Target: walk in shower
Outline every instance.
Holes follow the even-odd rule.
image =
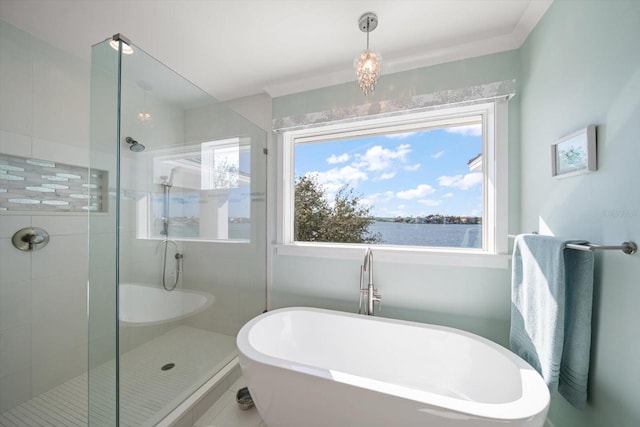
[[[89,227],[89,355],[88,378],[89,425],[143,426],[156,424],[236,357],[235,336],[244,322],[263,311],[266,303],[266,132],[182,78],[119,34],[92,48],[91,93]]]

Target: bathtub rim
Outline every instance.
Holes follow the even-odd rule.
[[[236,341],[241,365],[253,362],[267,365],[272,367],[301,373],[359,388],[364,388],[430,406],[420,410],[437,413],[444,409],[464,416],[507,421],[525,420],[547,412],[550,404],[550,396],[549,389],[540,375],[524,360],[506,348],[477,334],[451,327],[390,318],[364,316],[354,313],[310,307],[289,307],[272,310],[259,315],[248,321],[238,333]],[[488,346],[504,356],[519,369],[522,388],[521,396],[513,401],[502,403],[483,403],[460,399],[396,384],[389,383],[344,372],[340,372],[275,357],[262,353],[254,348],[249,341],[249,334],[255,324],[268,317],[296,311],[306,311],[335,316],[341,316],[422,328],[454,333]],[[339,373],[339,379],[334,378],[332,372]]]
[[[175,321],[183,320],[187,318],[202,312],[215,303],[215,296],[210,293],[178,287],[171,291],[166,291],[161,287],[146,283],[128,281],[119,283],[119,286],[129,286],[147,288],[151,289],[155,292],[175,292],[198,295],[205,298],[205,303],[194,310],[182,314],[178,316],[143,322],[135,322],[127,320],[118,319],[119,326],[126,327],[138,327],[158,325]]]

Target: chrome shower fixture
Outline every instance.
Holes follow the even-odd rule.
[[[141,152],[145,150],[145,146],[141,144],[137,141],[135,140],[131,137],[126,137],[125,141],[130,145],[129,149],[134,152]]]
[[[179,166],[175,166],[177,167],[172,168],[169,176],[164,175],[160,177],[162,181],[161,184],[162,185],[169,188],[173,186],[173,182],[175,173],[179,171],[182,168]]]

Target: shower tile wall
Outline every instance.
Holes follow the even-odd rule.
[[[86,371],[87,326],[86,313],[87,242],[87,221],[85,215],[63,214],[54,215],[44,212],[29,214],[14,214],[3,212],[0,216],[0,413],[65,381]],[[89,65],[59,51],[34,37],[0,21],[0,154],[39,159],[86,167],[88,163],[89,83]],[[11,243],[11,237],[18,229],[29,226],[43,227],[50,235],[50,242],[44,249],[31,253],[18,251]]]

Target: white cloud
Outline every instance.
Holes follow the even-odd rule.
[[[432,207],[437,206],[439,206],[442,202],[441,200],[421,199],[422,200],[418,200],[418,203],[423,205]]]
[[[421,164],[420,163],[416,163],[416,164],[408,166],[404,166],[406,167],[402,168],[406,171],[414,171],[418,170],[421,166]]]
[[[466,190],[477,185],[481,184],[483,179],[482,173],[478,172],[474,172],[465,175],[443,176],[439,176],[438,181],[439,185],[445,187],[452,187],[457,188],[462,190]]]
[[[377,145],[368,149],[364,155],[357,155],[358,161],[353,163],[353,166],[371,171],[379,171],[384,170],[392,166],[393,161],[397,160],[405,162],[408,154],[412,151],[409,144],[401,144],[394,150],[387,149]]]
[[[476,124],[474,125],[459,126],[445,129],[447,132],[452,133],[459,134],[465,136],[482,136],[482,128],[481,124]]]
[[[432,194],[436,191],[434,188],[427,184],[420,184],[414,189],[403,191],[397,192],[396,195],[397,198],[405,200],[410,200],[425,197]]]
[[[383,193],[375,193],[368,195],[363,196],[360,200],[360,205],[378,205],[383,204],[391,200],[396,195],[391,191],[387,191]]]
[[[443,150],[431,155],[430,157],[434,159],[438,159],[446,152]]]
[[[395,172],[390,172],[388,173],[384,173],[379,176],[374,180],[378,181],[387,180],[394,178],[396,174]]]
[[[350,155],[348,153],[344,153],[338,156],[337,157],[334,153],[328,158],[326,159],[327,163],[332,164],[342,163],[346,162],[350,159]]]
[[[309,172],[305,175],[313,175],[317,177],[318,183],[322,185],[328,193],[336,193],[343,185],[348,184],[353,187],[357,185],[361,181],[365,181],[368,179],[368,175],[364,172],[352,166],[345,166],[341,168],[336,168],[323,172]]]
[[[441,197],[444,198],[451,198],[455,195],[453,193],[449,192],[445,194]]]

